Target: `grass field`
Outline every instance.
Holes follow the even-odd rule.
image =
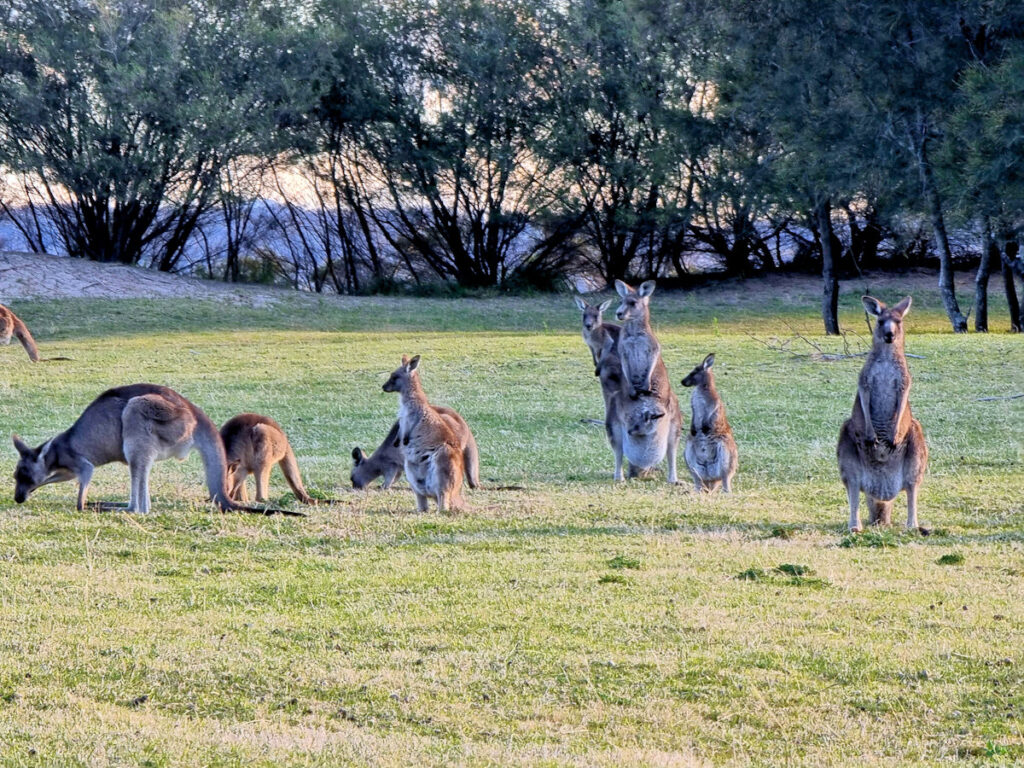
[[[0,453],[0,764],[7,766],[562,766],[1014,764],[1024,760],[1024,453],[1024,399],[982,402],[979,397],[1024,393],[1024,337],[1006,334],[953,336],[929,277],[864,279],[843,284],[841,321],[855,350],[868,342],[859,297],[866,289],[888,302],[913,291],[907,346],[914,383],[911,401],[928,437],[932,463],[920,496],[921,522],[936,531],[926,538],[894,530],[849,537],[833,449],[840,424],[850,411],[861,359],[827,362],[773,351],[759,340],[803,334],[828,351],[843,351],[843,341],[820,337],[815,280],[732,283],[692,293],[653,295],[654,322],[674,384],[711,350],[741,454],[736,494],[701,497],[657,479],[611,484],[612,459],[601,428],[580,421],[602,417],[601,397],[569,296],[472,300],[284,298],[275,310],[175,301],[14,302],[47,355],[69,354],[73,361],[30,365],[17,347],[0,351],[0,425],[35,445],[66,427],[106,387],[144,380],[170,385],[201,406],[218,424],[244,409],[267,413],[286,426],[308,485],[345,500],[298,520],[217,514],[205,503],[198,457],[159,464],[153,473],[154,514],[76,513],[71,483],[41,488],[23,507],[12,504],[14,448]],[[398,398],[379,389],[403,353],[422,354],[421,378],[432,401],[458,408],[478,436],[486,485],[524,485],[525,491],[468,491],[468,511],[417,514],[404,481],[390,491],[347,492],[352,446],[374,447],[393,421]],[[120,465],[98,469],[92,499],[127,500],[128,470]],[[993,328],[1006,326],[1005,313],[993,297]],[[272,493],[284,498],[285,484],[275,469]]]

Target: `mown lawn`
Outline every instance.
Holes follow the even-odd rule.
[[[834,462],[835,437],[851,406],[860,359],[825,361],[773,351],[761,341],[803,334],[827,351],[842,352],[843,341],[820,337],[815,280],[735,283],[690,293],[653,295],[655,322],[674,383],[711,350],[741,452],[736,494],[700,498],[659,478],[614,486],[603,429],[580,421],[601,416],[601,399],[569,296],[473,300],[283,298],[273,310],[173,301],[14,302],[47,355],[70,354],[72,361],[30,365],[17,347],[0,351],[0,426],[36,444],[62,430],[105,387],[143,380],[173,386],[221,422],[244,409],[270,414],[287,428],[308,485],[345,500],[298,520],[215,514],[205,502],[198,457],[156,466],[153,514],[75,513],[72,484],[47,486],[20,507],[12,502],[14,448],[0,450],[0,761],[5,766],[401,766],[426,765],[515,766],[839,765],[1012,764],[1024,760],[1024,519],[1024,399],[983,402],[978,397],[1024,393],[1024,338],[1007,334],[953,336],[942,315],[932,278],[878,278],[844,283],[841,319],[854,351],[868,341],[858,296],[867,288],[889,302],[914,291],[907,346],[915,382],[911,402],[927,433],[932,461],[919,504],[930,538],[893,531],[847,537],[845,499]],[[478,436],[486,485],[524,485],[523,491],[468,491],[469,511],[419,514],[404,482],[391,491],[346,491],[352,446],[373,447],[391,426],[398,400],[379,388],[403,353],[420,353],[423,384],[434,401],[460,409]],[[127,499],[127,468],[113,465],[97,471],[92,498]],[[993,296],[993,329],[1006,326],[1005,313]],[[286,504],[285,485],[275,469],[271,488]],[[798,338],[794,352],[815,351]]]

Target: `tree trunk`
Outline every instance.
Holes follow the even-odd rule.
[[[836,335],[840,334],[837,315],[839,287],[835,271],[834,254],[834,236],[831,218],[831,203],[827,198],[815,208],[815,217],[819,243],[822,255],[822,275],[823,281],[822,314],[826,335]]]
[[[953,258],[944,221],[940,197],[927,156],[922,148],[919,162],[922,185],[929,212],[940,263],[939,280],[940,292],[945,309],[955,333],[967,333],[967,318],[961,313],[956,297],[953,276]]]
[[[1015,333],[1022,331],[1021,318],[1021,309],[1018,298],[1015,283],[1015,275],[1009,263],[1011,259],[1011,252],[1015,258],[1020,245],[1015,241],[1010,241],[1005,244],[1005,258],[1001,258],[1001,269],[1006,297],[1010,316],[1010,331]]]
[[[986,227],[984,242],[975,281],[975,332],[988,332],[988,287],[992,258],[1000,259],[999,247],[990,229]]]

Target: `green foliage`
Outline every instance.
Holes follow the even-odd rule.
[[[964,563],[966,559],[962,553],[956,552],[951,553],[947,553],[939,557],[936,562],[940,565],[960,565]]]

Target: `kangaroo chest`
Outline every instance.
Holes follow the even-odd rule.
[[[877,432],[888,436],[893,427],[902,396],[907,386],[905,371],[895,360],[878,360],[865,370],[862,378],[863,386],[869,393],[869,410],[872,424]]]

